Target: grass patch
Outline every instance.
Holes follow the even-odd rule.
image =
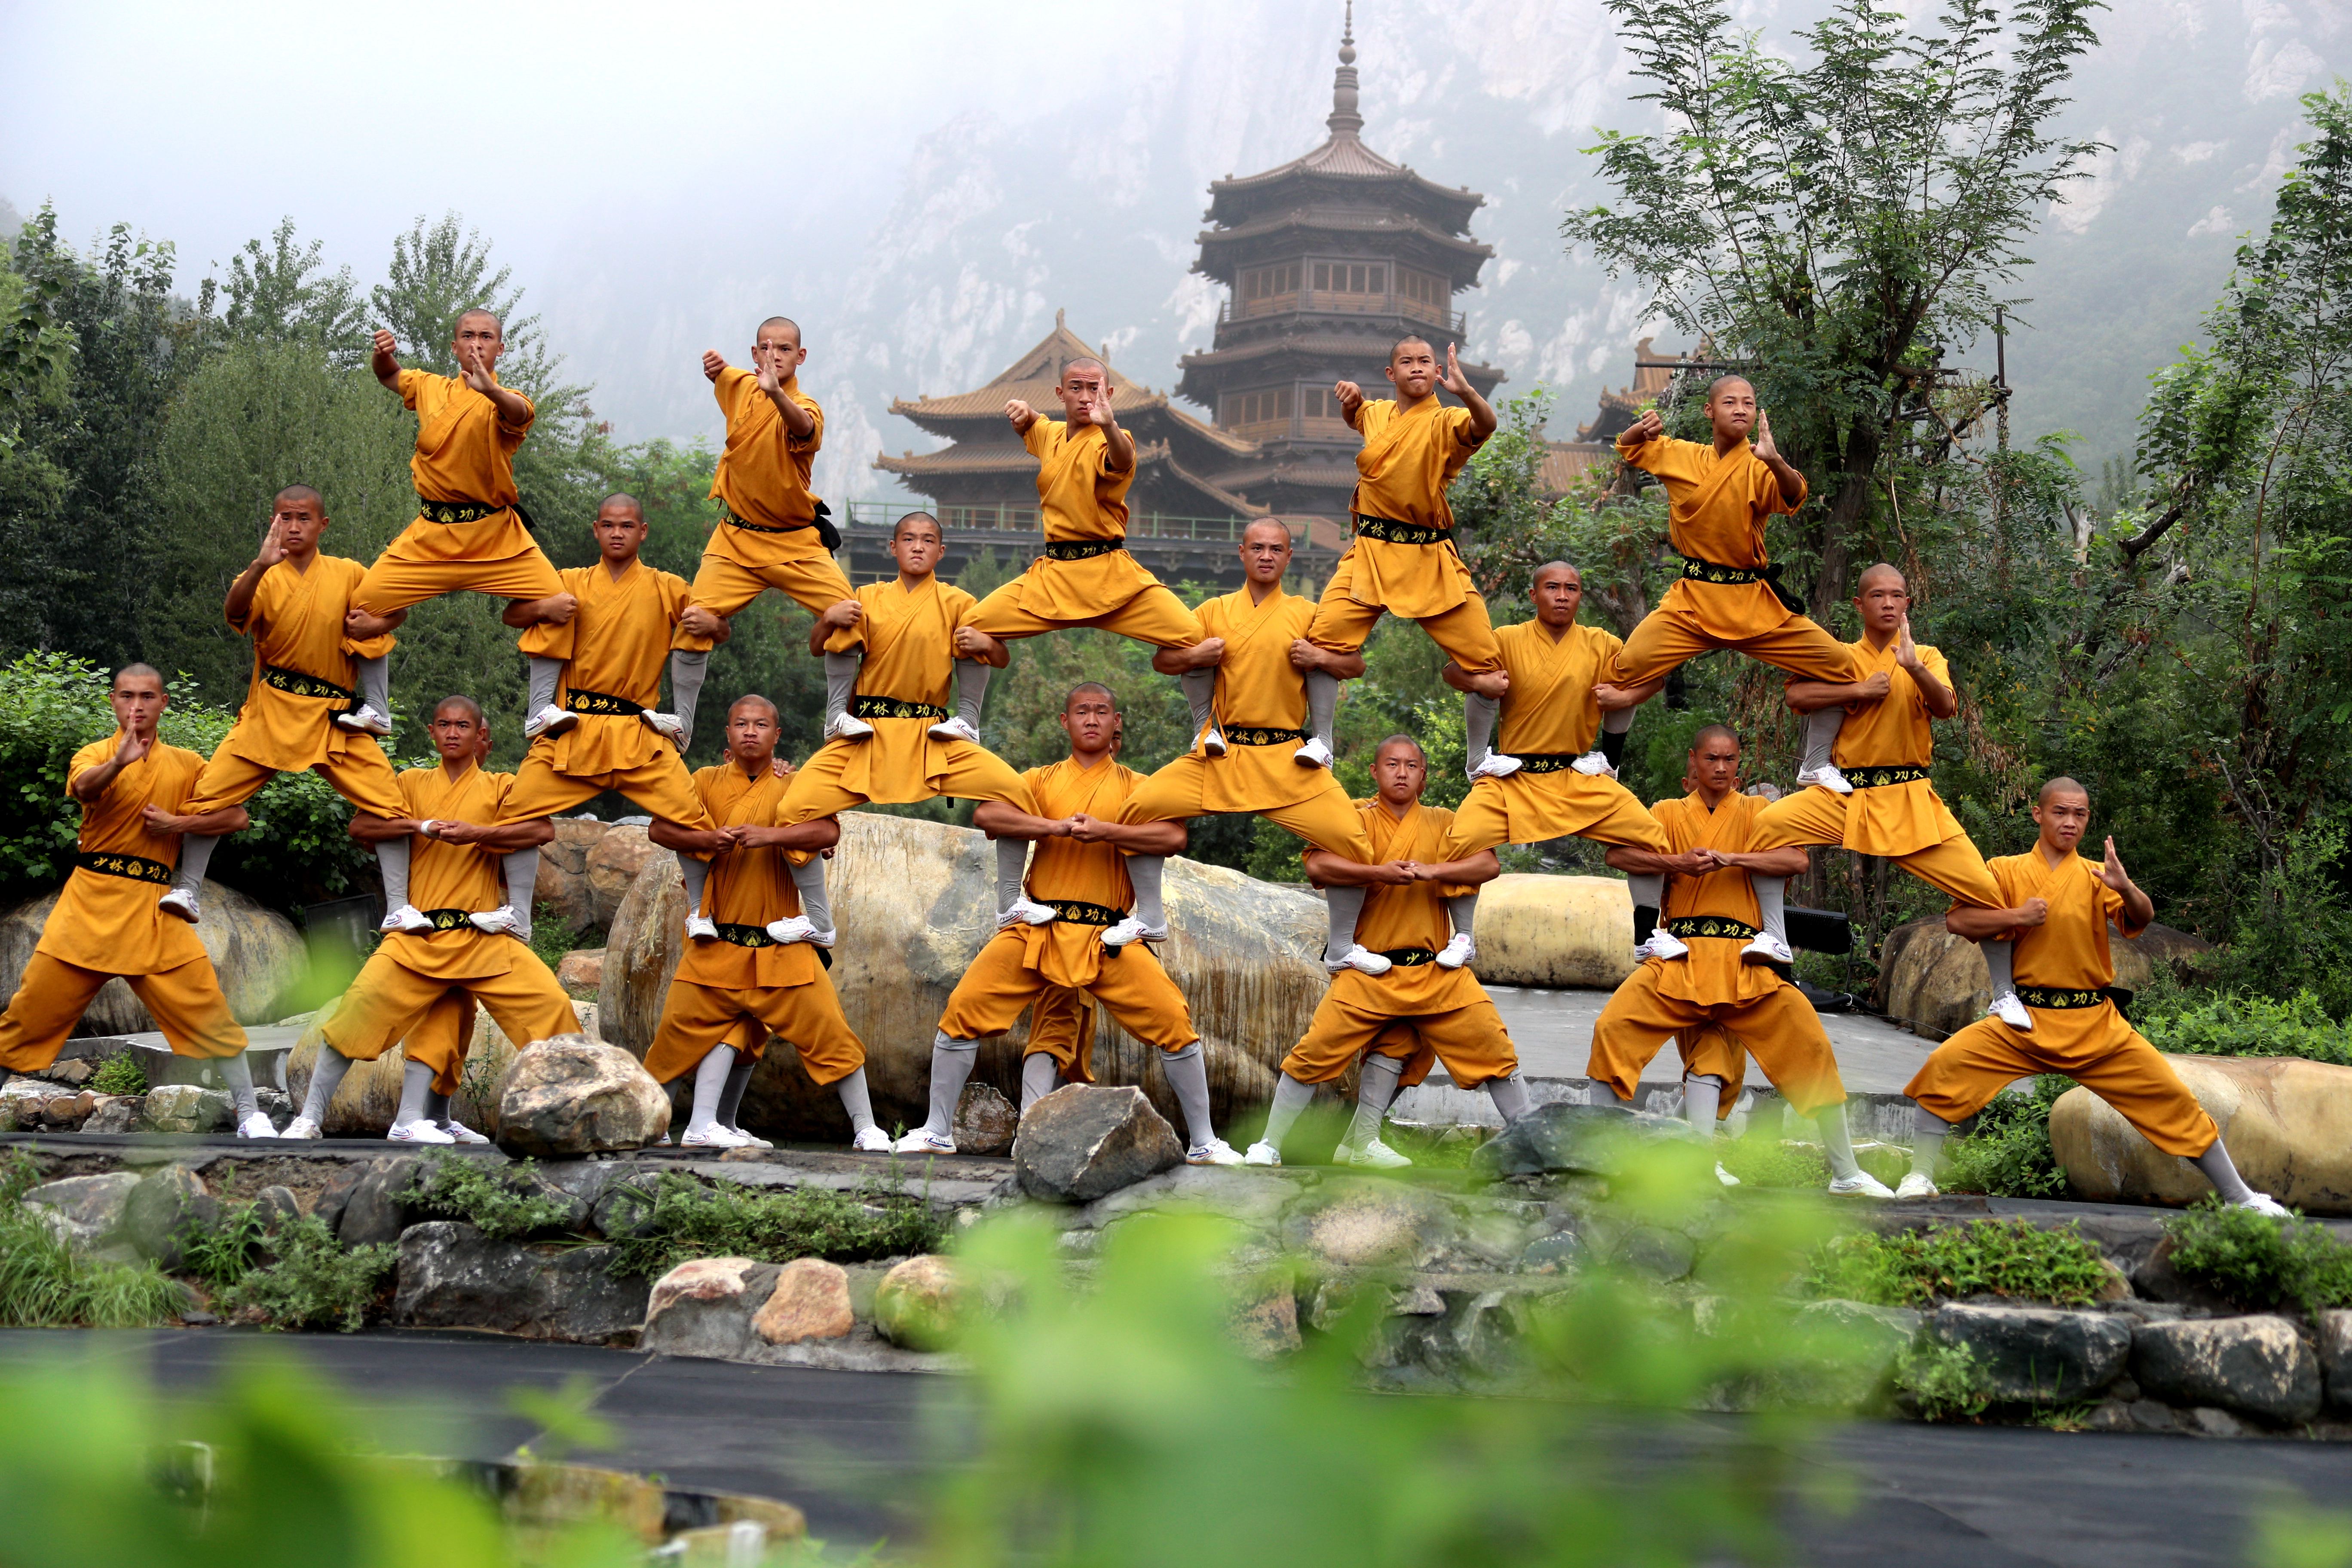
[[[1975,1418],[1993,1402],[1982,1369],[1971,1346],[1956,1344],[1933,1344],[1906,1348],[1896,1360],[1895,1385],[1908,1394],[1923,1419],[1932,1421]]]
[[[142,1095],[146,1092],[149,1083],[142,1067],[130,1052],[126,1051],[109,1058],[101,1064],[89,1083],[88,1088],[96,1094],[122,1097]]]
[[[0,1327],[142,1327],[174,1321],[189,1303],[185,1289],[148,1264],[133,1267],[91,1260],[59,1237],[41,1215],[23,1206],[21,1199],[41,1181],[38,1166],[26,1155],[13,1152],[0,1166]]]
[[[1717,1160],[1746,1186],[1825,1191],[1831,1178],[1826,1155],[1819,1145],[1756,1133],[1738,1139],[1717,1139],[1713,1146]],[[1908,1168],[1908,1152],[1891,1145],[1882,1144],[1855,1151],[1858,1165],[1890,1186],[1899,1182]]]
[[[415,1208],[469,1223],[491,1239],[507,1240],[564,1227],[575,1210],[571,1203],[542,1191],[535,1161],[527,1159],[500,1168],[475,1159],[433,1151],[422,1155],[409,1186],[400,1195]]]
[[[605,940],[603,929],[593,926],[579,931],[572,931],[564,917],[554,905],[542,901],[536,906],[529,946],[552,972],[565,955],[573,951],[603,945]]]
[[[844,1262],[936,1251],[946,1229],[926,1203],[898,1187],[869,1184],[852,1193],[811,1186],[763,1192],[724,1182],[706,1186],[686,1176],[664,1173],[652,1189],[624,1187],[621,1192],[646,1194],[634,1203],[625,1195],[615,1205],[634,1209],[612,1226],[630,1233],[614,1237],[617,1253],[609,1270],[616,1277],[657,1277],[681,1262],[698,1258],[730,1255],[779,1263],[807,1256]]]
[[[257,1204],[251,1202],[225,1203],[215,1222],[208,1226],[187,1226],[182,1230],[182,1242],[185,1273],[203,1281],[215,1294],[236,1285],[262,1262],[270,1240],[266,1220]]]
[[[2182,1275],[2205,1284],[2242,1304],[2257,1307],[2293,1305],[2309,1313],[2352,1304],[2352,1252],[2325,1226],[2306,1221],[2275,1221],[2210,1196],[2166,1224],[2173,1242],[2172,1265]]]
[[[2074,1225],[2050,1231],[2015,1221],[1979,1220],[1967,1225],[1885,1236],[1859,1232],[1832,1238],[1812,1256],[1805,1283],[1811,1294],[1898,1307],[1926,1306],[1938,1300],[1989,1294],[2075,1307],[2095,1300],[2106,1278],[2098,1249],[2080,1237]]]
[[[2048,1126],[2051,1106],[2074,1085],[2073,1080],[2054,1074],[2038,1077],[2030,1094],[2000,1093],[1979,1112],[1970,1135],[1948,1141],[1944,1164],[1935,1178],[1942,1190],[2018,1197],[2060,1197],[2067,1192],[2066,1177],[2053,1157]]]
[[[2237,992],[2168,991],[2151,1001],[2137,1026],[2155,1047],[2163,1052],[2231,1057],[2292,1057],[2340,1065],[2352,1065],[2352,1029],[2330,1017],[2316,996],[2306,990],[2284,1000]]]
[[[1467,1169],[1477,1148],[1491,1136],[1494,1130],[1472,1126],[1450,1127],[1425,1127],[1392,1122],[1385,1123],[1379,1136],[1389,1147],[1412,1160],[1417,1167],[1431,1169]]]
[[[333,1327],[349,1333],[361,1328],[383,1278],[396,1264],[396,1247],[388,1244],[373,1244],[345,1251],[321,1218],[306,1215],[282,1226],[268,1240],[270,1262],[248,1270],[216,1294],[215,1302],[227,1311],[250,1314],[265,1327],[280,1330]]]

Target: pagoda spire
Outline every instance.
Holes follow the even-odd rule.
[[[1339,53],[1339,65],[1335,72],[1334,108],[1326,122],[1334,139],[1357,140],[1364,122],[1359,110],[1358,75],[1354,63],[1357,57],[1352,39],[1352,0],[1347,0],[1342,42]]]

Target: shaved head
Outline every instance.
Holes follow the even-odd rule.
[[[1420,742],[1413,736],[1398,731],[1383,738],[1375,748],[1374,757],[1375,762],[1393,747],[1402,746],[1409,747],[1426,763],[1426,753]]]
[[[1090,356],[1079,356],[1067,361],[1063,367],[1061,379],[1065,384],[1072,371],[1091,370],[1108,380],[1108,366],[1099,359]]]
[[[2042,785],[2037,795],[2037,804],[2046,805],[2057,795],[2081,795],[2087,804],[2088,795],[2087,787],[2070,776],[2059,775],[2050,779]]]
[[[772,701],[764,696],[757,693],[748,693],[740,697],[730,706],[728,712],[730,719],[739,711],[748,707],[765,710],[772,721],[781,723],[780,711]]]
[[[152,681],[160,689],[163,684],[163,678],[154,667],[143,662],[132,662],[115,671],[110,683],[113,689],[121,689],[125,680]]]
[[[1433,347],[1427,339],[1416,334],[1409,334],[1394,341],[1389,353],[1387,363],[1394,363],[1400,351],[1410,345],[1417,344],[1433,353]]]
[[[323,514],[324,509],[322,493],[308,484],[297,483],[284,487],[277,492],[273,499],[274,505],[281,505],[289,500],[308,501]]]
[[[641,502],[634,496],[625,492],[613,492],[600,502],[599,512],[617,506],[622,507],[635,513],[641,521],[645,520],[645,512]]]
[[[1100,682],[1087,681],[1073,687],[1066,698],[1065,713],[1083,696],[1090,694],[1098,694],[1111,704],[1116,711],[1117,704],[1116,696],[1108,687]]]
[[[1262,518],[1250,521],[1244,528],[1241,539],[1245,544],[1252,535],[1262,531],[1269,531],[1279,537],[1286,544],[1291,542],[1291,534],[1287,524],[1276,519]]]
[[[1711,723],[1703,727],[1694,735],[1690,749],[1692,753],[1696,754],[1714,744],[1727,741],[1734,749],[1740,747],[1740,740],[1736,731],[1722,723]]]
[[[1735,374],[1727,374],[1717,378],[1709,384],[1706,401],[1711,404],[1723,390],[1731,385],[1737,385],[1748,389],[1752,395],[1754,390],[1752,384],[1747,378]]]
[[[915,510],[903,515],[893,523],[892,535],[894,540],[902,532],[911,528],[919,528],[928,525],[935,537],[943,541],[943,530],[938,519],[928,511]]]
[[[1882,562],[1865,568],[1857,581],[1857,595],[1867,592],[1875,580],[1891,579],[1895,586],[1907,590],[1907,583],[1903,573],[1893,564]]]
[[[1571,574],[1580,583],[1580,570],[1572,563],[1562,560],[1552,560],[1538,565],[1532,574],[1530,581],[1531,586],[1544,581],[1549,574]]]
[[[793,347],[804,347],[800,329],[796,321],[787,317],[778,315],[768,318],[761,322],[755,332],[755,342],[769,337],[772,329],[780,328],[790,332]]]
[[[453,694],[444,698],[435,706],[434,714],[436,719],[443,713],[452,709],[459,710],[478,725],[483,721],[483,711],[478,702],[470,697],[460,694]]]
[[[453,325],[453,334],[462,331],[467,321],[478,318],[488,320],[501,340],[504,334],[502,322],[494,311],[478,307],[462,311]]]

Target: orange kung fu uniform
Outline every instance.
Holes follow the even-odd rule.
[[[1203,636],[1195,616],[1126,550],[1127,495],[1136,469],[1113,472],[1108,435],[1090,423],[1072,434],[1064,422],[1037,417],[1024,434],[1024,446],[1041,463],[1036,479],[1046,550],[1025,572],[981,601],[969,624],[999,639],[1024,637],[1072,626],[1097,627],[1159,647],[1190,647]]]
[[[862,1068],[866,1052],[848,1024],[815,948],[806,943],[777,944],[765,933],[766,923],[802,913],[784,850],[737,847],[712,859],[703,910],[719,927],[719,940],[687,942],[645,1065],[658,1081],[667,1082],[695,1069],[715,1046],[730,1042],[753,1060],[761,1056],[769,1031],[793,1044],[814,1084],[832,1084]],[[786,785],[763,765],[753,777],[730,762],[697,772],[692,784],[708,816],[719,826],[772,826]]]
[[[604,563],[562,572],[562,589],[577,596],[578,607],[568,628],[573,639],[557,706],[583,717],[567,731],[534,740],[506,797],[504,822],[544,817],[613,788],[657,817],[699,830],[710,826],[676,747],[637,716],[660,704],[662,674],[676,622],[688,601],[688,584],[675,574],[656,571],[640,561],[633,561],[616,582]]]
[[[482,932],[465,920],[469,913],[496,909],[506,901],[499,880],[501,853],[418,836],[412,837],[411,901],[436,924],[433,931],[387,933],[336,1006],[323,1031],[327,1045],[352,1060],[375,1060],[394,1043],[419,1030],[438,1050],[421,1049],[415,1058],[435,1068],[436,1088],[452,1089],[469,1038],[448,1025],[446,1012],[426,1027],[435,1008],[453,993],[471,994],[519,1048],[579,1028],[572,1004],[546,965],[526,944],[509,935]],[[438,765],[407,770],[398,775],[406,816],[485,825],[498,823],[513,778],[470,765],[454,780]]]
[[[814,615],[852,595],[851,586],[815,527],[820,502],[810,488],[813,463],[824,438],[824,414],[816,400],[801,391],[795,375],[781,383],[781,392],[810,415],[816,424],[805,441],[793,438],[775,403],[760,388],[756,373],[730,366],[714,382],[714,395],[726,418],[726,442],[709,495],[723,501],[727,511],[709,540],[693,586],[693,603],[730,619],[770,587],[779,588]],[[680,633],[677,647],[708,650],[713,642]],[[837,632],[828,641],[829,651],[844,651],[856,645],[849,634]]]
[[[1538,621],[1501,628],[1496,638],[1510,684],[1501,701],[1496,750],[1520,759],[1523,767],[1507,777],[1477,779],[1454,818],[1454,838],[1446,858],[1460,858],[1503,843],[1529,844],[1573,835],[1601,843],[1664,850],[1664,832],[1633,795],[1612,778],[1578,773],[1570,764],[1593,748],[1601,718],[1593,686],[1605,679],[1621,645],[1615,636],[1598,628],[1573,624],[1557,639]]]
[[[1663,437],[1617,448],[1622,458],[1662,479],[1668,495],[1672,546],[1685,559],[1684,572],[1617,655],[1615,684],[1637,685],[1662,679],[1688,659],[1716,648],[1731,647],[1801,678],[1842,682],[1857,679],[1850,652],[1815,623],[1784,606],[1766,577],[1765,522],[1772,513],[1791,513],[1804,503],[1802,492],[1793,503],[1783,499],[1778,478],[1746,442],[1719,457],[1712,445]]]
[[[1350,502],[1355,535],[1325,588],[1308,636],[1319,647],[1344,653],[1360,649],[1383,612],[1416,620],[1463,669],[1478,673],[1498,668],[1499,657],[1488,613],[1453,541],[1454,520],[1445,489],[1474,452],[1467,408],[1443,406],[1433,395],[1405,410],[1392,400],[1367,401],[1359,409],[1358,426],[1364,441],[1356,459],[1360,477]]]
[[[1757,934],[1759,913],[1748,872],[1726,868],[1697,878],[1675,876],[1666,893],[1665,928],[1689,944],[1687,956],[1671,961],[1647,958],[1614,993],[1595,1025],[1588,1076],[1631,1100],[1643,1068],[1670,1037],[1691,1040],[1684,1054],[1687,1070],[1722,1076],[1736,1092],[1745,1061],[1727,1047],[1729,1062],[1718,1064],[1704,1047],[1709,1025],[1719,1026],[1747,1047],[1787,1100],[1804,1114],[1843,1101],[1844,1090],[1832,1047],[1817,1015],[1797,988],[1767,965],[1743,963],[1740,951]],[[1732,793],[1710,813],[1697,795],[1659,802],[1652,810],[1669,837],[1669,854],[1706,847],[1737,854],[1753,849],[1758,816],[1765,804],[1759,797]]]
[[[2045,924],[2011,932],[2017,994],[2032,1012],[2034,1030],[2023,1034],[1990,1016],[1961,1029],[1936,1049],[1904,1090],[1929,1113],[1952,1123],[1971,1116],[2017,1078],[2043,1073],[2067,1076],[2109,1103],[2159,1151],[2193,1159],[2210,1149],[2220,1135],[2215,1124],[2162,1055],[2129,1026],[2106,993],[2116,975],[2107,933],[2109,921],[2128,922],[2123,897],[2105,885],[2099,864],[2074,855],[2052,868],[2035,846],[2023,854],[1989,862],[2004,909],[2038,896],[2049,901]],[[2136,936],[2146,927],[2124,923],[2124,935]]]
[[[1930,779],[1934,746],[1930,714],[1917,685],[1895,660],[1895,641],[1875,651],[1864,640],[1847,645],[1857,661],[1856,681],[1885,671],[1890,681],[1888,695],[1845,714],[1832,757],[1855,787],[1850,797],[1814,784],[1769,805],[1760,820],[1759,847],[1840,846],[1864,854],[1894,858],[1903,868],[1967,906],[2005,908],[1979,852],[1937,794]],[[1917,655],[1937,679],[1950,688],[1949,668],[1937,648],[1920,645]]]
[[[776,821],[789,826],[868,803],[902,804],[944,796],[1010,802],[1025,812],[1031,809],[1019,775],[992,752],[974,742],[930,736],[930,725],[952,716],[954,695],[954,631],[969,622],[977,603],[970,594],[931,577],[910,594],[897,581],[866,584],[855,591],[864,613],[851,634],[865,645],[851,713],[873,725],[873,735],[856,741],[835,740],[822,746],[794,776]]]
[[[83,805],[74,868],[58,897],[0,1026],[0,1068],[37,1073],[52,1064],[74,1026],[109,977],[121,976],[156,1020],[175,1054],[200,1058],[229,1058],[246,1050],[247,1039],[230,1011],[212,964],[192,927],[157,910],[177,860],[179,837],[150,832],[142,813],[151,804],[170,814],[183,814],[205,762],[200,753],[156,742],[144,758],[122,769],[96,801]],[[110,761],[123,740],[121,732],[80,748],[69,763],[68,780]]]
[[[1433,962],[1453,934],[1444,899],[1464,889],[1435,882],[1370,886],[1357,928],[1358,942],[1390,958],[1392,967],[1379,977],[1344,969],[1333,979],[1305,1035],[1284,1058],[1279,1070],[1302,1083],[1334,1080],[1370,1049],[1407,1058],[1423,1052],[1444,1061],[1455,1084],[1467,1089],[1517,1071],[1516,1052],[1496,1009],[1470,969],[1447,970]],[[1454,814],[1415,803],[1400,819],[1376,798],[1359,806],[1373,852],[1368,864],[1406,859],[1434,863],[1446,859]],[[1383,1034],[1401,1021],[1412,1025],[1412,1049],[1402,1049],[1408,1037]],[[1424,1055],[1411,1076],[1417,1083],[1429,1066]]]
[[[388,634],[357,642],[344,636],[343,620],[365,572],[355,560],[320,554],[304,573],[283,560],[263,573],[246,616],[227,624],[254,641],[254,665],[248,693],[237,719],[203,771],[185,811],[196,816],[244,803],[279,772],[314,769],[360,810],[378,817],[398,817],[404,810],[393,770],[374,736],[343,729],[331,720],[355,704],[353,658],[388,655],[395,639]]]
[[[1056,909],[1058,919],[1043,926],[1020,925],[1000,931],[982,948],[950,995],[938,1028],[954,1039],[974,1039],[1006,1033],[1026,1008],[1059,989],[1084,993],[1139,1040],[1173,1052],[1197,1040],[1185,999],[1154,953],[1139,942],[1112,952],[1100,945],[1101,931],[1129,913],[1134,898],[1120,850],[1111,845],[1057,837],[1037,840],[1025,885],[1028,897]],[[1113,760],[1087,770],[1066,759],[1022,775],[1041,816],[1060,819],[1084,813],[1114,822],[1143,778]],[[1076,1045],[1091,1038],[1092,1029],[1049,1029],[1034,1019],[1026,1054],[1052,1053],[1066,1076],[1091,1082]]]
[[[562,591],[555,573],[515,510],[519,497],[512,472],[512,457],[529,431],[530,420],[510,426],[491,399],[457,379],[404,368],[396,378],[400,396],[420,420],[411,470],[421,512],[367,571],[352,599],[362,609],[381,616],[453,591],[472,590],[511,600],[544,598]]]
[[[1254,813],[1265,816],[1318,847],[1362,864],[1371,858],[1360,816],[1328,768],[1300,766],[1293,758],[1304,737],[1307,706],[1303,679],[1287,658],[1292,642],[1305,637],[1316,612],[1310,601],[1284,593],[1277,584],[1262,603],[1253,603],[1248,587],[1205,602],[1196,613],[1204,636],[1224,639],[1224,652],[1215,669],[1213,711],[1228,748],[1223,757],[1211,757],[1200,744],[1152,774],[1129,801],[1123,821],[1133,823],[1187,818],[1208,814]]]

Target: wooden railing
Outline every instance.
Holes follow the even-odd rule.
[[[1219,322],[1252,319],[1297,311],[1319,311],[1348,314],[1399,316],[1429,322],[1459,342],[1465,331],[1465,314],[1423,302],[1399,293],[1374,294],[1302,289],[1296,292],[1261,297],[1243,301],[1238,310],[1230,298],[1220,306]]]

